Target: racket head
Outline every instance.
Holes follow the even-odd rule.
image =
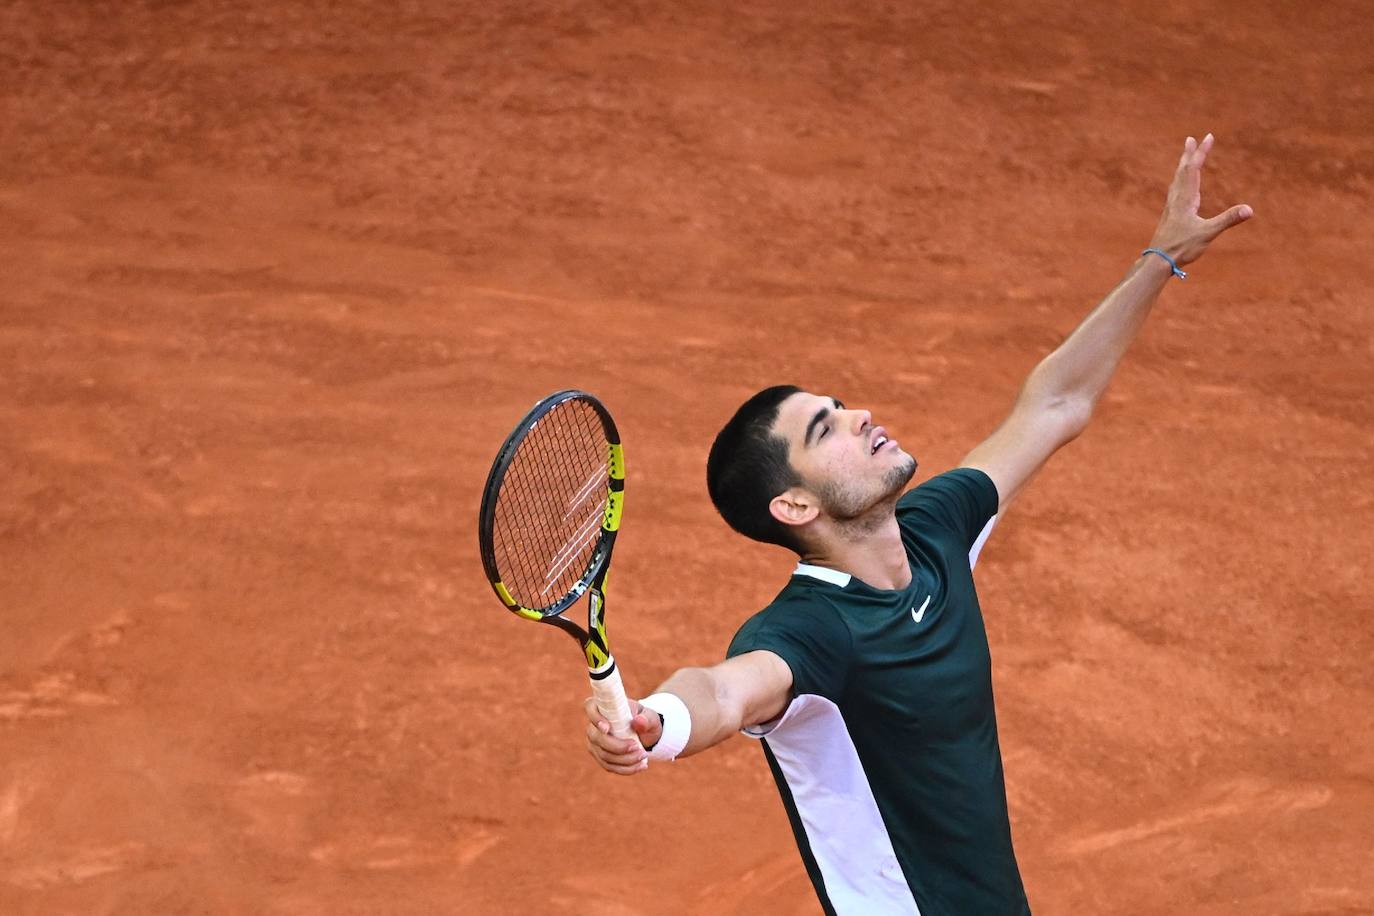
[[[619,434],[608,410],[596,397],[579,389],[566,389],[543,398],[522,418],[499,450],[485,484],[479,516],[479,548],[484,570],[498,597],[507,608],[525,618],[553,622],[589,590],[608,562],[622,515],[625,465]]]

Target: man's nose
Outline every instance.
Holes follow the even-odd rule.
[[[871,412],[864,410],[856,410],[855,413],[856,432],[861,433],[866,429],[872,425],[872,419]]]

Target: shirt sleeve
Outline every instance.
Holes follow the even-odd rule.
[[[896,505],[899,521],[913,521],[945,530],[954,535],[967,550],[971,549],[988,522],[997,513],[999,500],[995,485],[987,474],[975,468],[958,468],[932,478],[902,496]]]
[[[768,650],[781,657],[791,670],[793,678],[792,695],[813,694],[822,696],[838,704],[844,692],[852,661],[853,645],[851,634],[833,607],[819,602],[789,601],[770,606],[747,621],[736,634],[727,651],[727,657],[734,657],[751,651]]]

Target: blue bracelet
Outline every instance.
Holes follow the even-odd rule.
[[[1166,261],[1169,265],[1173,275],[1181,279],[1187,279],[1187,273],[1181,270],[1173,258],[1160,249],[1154,248],[1148,248],[1141,252],[1142,255],[1153,253],[1158,255]]]

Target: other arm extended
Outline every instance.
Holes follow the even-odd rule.
[[[747,726],[769,721],[783,713],[791,697],[792,672],[785,662],[773,652],[758,650],[731,658],[709,668],[683,668],[674,673],[654,692],[674,694],[690,712],[690,733],[686,745],[677,756],[688,756],[719,743]],[[632,725],[644,747],[632,739],[617,738],[609,733],[609,725],[589,697],[583,706],[588,718],[587,732],[588,750],[606,771],[629,776],[646,768],[648,760],[643,747],[653,748],[663,736],[658,713],[631,699]]]
[[[981,469],[993,480],[999,495],[999,512],[1005,508],[1055,451],[1082,433],[1118,364],[1147,317],[1151,308],[1172,273],[1169,262],[1154,253],[1142,254],[1115,289],[1088,315],[1060,346],[1039,363],[1027,378],[1008,417],[994,433],[966,456],[962,465]],[[1189,136],[1169,190],[1163,214],[1148,247],[1165,251],[1180,267],[1198,259],[1217,236],[1254,215],[1249,205],[1237,205],[1210,219],[1199,217],[1201,168],[1214,141],[1210,133],[1199,143]]]

